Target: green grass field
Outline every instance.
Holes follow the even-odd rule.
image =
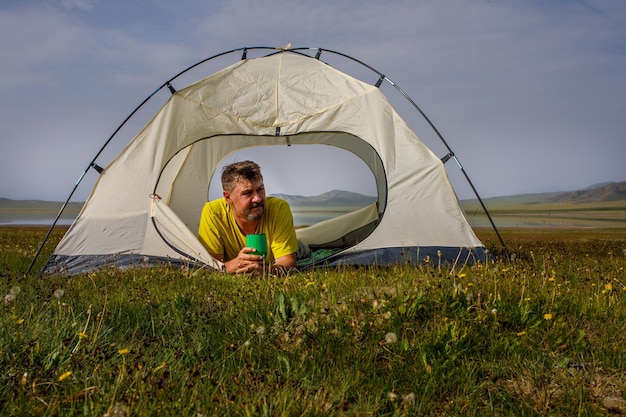
[[[0,227],[0,271],[4,301],[0,318],[0,415],[195,416],[304,416],[478,415],[517,416],[626,415],[626,229],[505,229],[501,231],[515,261],[504,262],[495,234],[487,229],[476,231],[497,259],[486,264],[449,266],[432,259],[418,267],[348,268],[302,272],[284,278],[232,276],[196,270],[151,269],[124,272],[108,271],[70,278],[24,275],[47,229],[41,228]],[[62,231],[53,233],[53,240],[59,240]]]

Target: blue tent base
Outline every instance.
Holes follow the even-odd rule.
[[[466,248],[462,247],[427,247],[401,247],[383,248],[354,252],[344,252],[328,250],[324,250],[320,253],[314,252],[310,260],[309,259],[298,261],[299,270],[326,266],[330,267],[343,266],[385,266],[405,264],[414,265],[429,263],[435,264],[439,263],[451,265],[483,263],[487,260],[488,256],[487,250],[483,247]]]
[[[326,249],[318,251],[314,251],[311,257],[298,261],[298,269],[303,270],[325,267],[352,266],[366,266],[417,265],[430,263],[434,265],[458,265],[484,263],[488,258],[488,253],[484,247],[465,248],[461,247],[395,247],[353,252],[346,252],[340,249]],[[138,254],[84,255],[77,256],[61,255],[55,254],[49,259],[43,270],[42,275],[64,275],[69,276],[81,274],[95,273],[107,269],[116,269],[122,271],[133,269],[144,269],[159,266],[180,269],[205,269],[218,272],[219,271],[203,263],[191,260],[149,256]]]
[[[217,270],[203,263],[185,259],[178,259],[163,257],[149,256],[138,254],[83,255],[73,256],[56,254],[51,256],[44,268],[42,274],[45,275],[62,275],[69,276],[83,274],[94,273],[109,269],[116,269],[121,271],[125,271],[131,269],[145,269],[159,266],[180,269],[208,269],[213,271]]]

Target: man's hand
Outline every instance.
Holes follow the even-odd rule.
[[[263,257],[259,255],[254,255],[255,248],[248,247],[242,248],[237,257],[225,263],[227,273],[244,273],[261,274],[263,271]]]

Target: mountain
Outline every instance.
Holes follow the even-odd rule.
[[[556,203],[593,203],[626,200],[626,182],[621,182],[600,184],[577,191],[563,192],[559,193],[548,199],[547,202]]]
[[[0,211],[17,211],[58,212],[64,203],[61,202],[38,200],[15,200],[4,198],[0,198]],[[84,203],[82,202],[71,202],[66,207],[66,211],[79,212]]]
[[[350,208],[354,209],[366,206],[376,201],[376,197],[340,190],[334,190],[315,196],[290,195],[282,194],[272,194],[273,196],[281,198],[285,200],[295,209],[324,207],[325,208]],[[5,212],[55,212],[59,210],[63,203],[59,202],[35,200],[12,200],[5,198],[0,198],[0,211]],[[68,203],[65,211],[74,212],[78,212],[84,203]]]
[[[554,192],[496,197],[483,199],[490,207],[511,206],[530,206],[534,205],[608,203],[622,201],[626,202],[626,181],[597,184],[577,191]],[[293,208],[297,209],[322,207],[327,208],[357,208],[366,206],[376,201],[376,197],[342,190],[334,190],[315,196],[310,196],[279,194],[271,194],[287,201]],[[33,200],[13,200],[5,198],[0,198],[0,212],[20,211],[55,212],[59,210],[63,203],[51,201]],[[66,207],[66,211],[77,213],[85,202],[72,202]],[[471,208],[478,204],[477,200],[469,199],[461,202],[462,206]]]
[[[367,196],[362,194],[340,190],[334,190],[315,196],[290,195],[282,194],[273,194],[271,195],[283,199],[288,202],[291,207],[296,209],[305,207],[309,208],[318,207],[363,207],[375,202],[377,199],[373,196]]]
[[[573,191],[553,192],[530,194],[525,194],[485,198],[483,200],[493,207],[503,207],[543,205],[582,204],[597,204],[621,202],[626,202],[626,181],[621,182],[611,182],[593,185],[580,190]],[[467,207],[473,207],[479,205],[476,199],[461,200],[461,204]]]
[[[584,190],[588,190],[606,186],[614,184],[616,184],[616,182],[614,181],[608,181],[610,182],[605,182],[594,184],[585,188],[584,189]]]

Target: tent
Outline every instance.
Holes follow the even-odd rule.
[[[452,153],[442,160],[429,150],[400,117],[380,90],[380,83],[388,79],[382,73],[376,85],[365,83],[334,68],[320,59],[321,52],[339,54],[320,48],[271,49],[260,57],[248,58],[246,53],[257,48],[243,48],[227,52],[243,51],[241,60],[176,92],[169,79],[161,88],[168,87],[172,93],[167,101],[112,162],[102,169],[93,161],[88,165],[99,170],[99,177],[82,210],[54,251],[44,268],[43,273],[78,274],[110,267],[124,268],[148,266],[160,263],[222,269],[222,263],[211,257],[196,237],[201,211],[207,197],[207,189],[219,163],[232,153],[245,148],[261,146],[303,146],[321,144],[341,148],[356,155],[369,167],[376,181],[377,201],[372,206],[298,231],[298,237],[314,249],[314,257],[299,264],[303,268],[325,265],[381,265],[421,261],[427,257],[451,260],[485,260],[485,248],[466,220],[446,173],[444,162]]]

